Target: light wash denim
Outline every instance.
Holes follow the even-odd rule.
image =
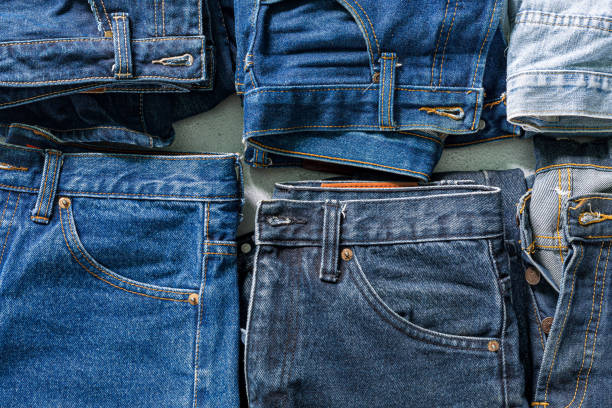
[[[510,33],[508,49],[507,112],[509,121],[530,131],[575,134],[612,134],[612,3],[608,0],[559,1],[554,0],[509,0],[509,13]]]
[[[0,120],[0,136],[11,123],[26,123],[43,128],[65,141],[76,142],[109,142],[151,147],[170,145],[173,137],[172,122],[208,110],[234,91],[233,79],[235,52],[232,3],[227,0],[190,0],[135,2],[112,0],[36,0],[32,1],[15,0],[0,2]]]
[[[472,407],[528,407],[524,394],[525,376],[520,358],[518,325],[511,297],[511,266],[504,235],[509,213],[503,211],[508,201],[513,209],[518,194],[503,195],[499,187],[477,184],[473,181],[447,180],[419,186],[353,181],[301,182],[277,185],[274,200],[261,202],[257,215],[255,265],[248,316],[245,362],[248,398],[251,407]]]
[[[530,397],[533,406],[598,408],[612,406],[610,387],[612,379],[612,315],[609,289],[612,284],[612,278],[608,268],[612,241],[612,142],[608,140],[578,143],[566,140],[547,139],[540,136],[536,139],[537,169],[530,188],[519,203],[517,209],[524,259],[531,271],[525,275],[529,283],[528,295],[533,367],[533,393]]]
[[[96,407],[238,407],[238,381],[239,317],[235,235],[241,201],[236,155],[138,154],[75,152],[19,146],[0,143],[0,381],[0,406],[4,408],[56,407],[71,408]]]
[[[505,122],[505,62],[503,37],[497,28],[506,3],[501,0],[470,2],[443,0],[430,1],[314,0],[305,2],[286,0],[235,0],[237,51],[236,86],[244,104],[244,140],[249,148],[245,156],[247,161],[257,166],[301,164],[303,160],[315,160],[390,172],[427,180],[440,155],[446,135],[466,135],[449,143],[460,145],[519,135],[521,130]]]

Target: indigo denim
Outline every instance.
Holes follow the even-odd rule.
[[[44,128],[66,141],[83,142],[110,142],[152,147],[167,146],[173,139],[172,122],[207,110],[234,91],[233,77],[235,53],[232,4],[225,0],[193,0],[140,2],[129,4],[115,0],[20,1],[0,3],[0,19],[3,23],[0,35],[0,124],[25,123]]]
[[[520,360],[518,327],[511,299],[510,266],[504,235],[504,198],[499,188],[466,181],[446,180],[414,187],[380,182],[339,181],[305,182],[277,185],[274,199],[262,202],[258,210],[255,237],[257,247],[248,317],[245,363],[248,395],[250,407],[420,407],[443,406],[470,407],[526,407],[523,367]]]
[[[525,261],[532,269],[528,292],[529,296],[534,367],[534,406],[569,407],[605,407],[612,405],[612,399],[609,390],[612,379],[612,316],[609,291],[612,281],[607,269],[612,242],[612,143],[609,139],[580,144],[567,140],[546,139],[540,136],[536,138],[537,168],[531,187],[519,203],[517,214],[521,227],[521,242]]]
[[[237,52],[236,86],[244,101],[244,139],[250,148],[246,155],[248,161],[258,166],[289,165],[305,159],[326,161],[397,173],[426,181],[439,157],[446,134],[469,135],[451,142],[460,145],[520,134],[520,130],[505,122],[504,87],[504,43],[498,28],[505,2],[496,0],[460,3],[447,0],[409,2],[362,0],[318,0],[303,2],[284,0],[235,0]],[[487,82],[485,66],[490,63],[492,70]],[[291,157],[274,159],[270,154]],[[490,123],[483,120],[485,109]],[[490,90],[485,97],[485,81]],[[490,47],[496,52],[489,59]]]
[[[212,155],[69,153],[58,150],[0,144],[0,233],[0,407],[238,407],[238,365],[239,319],[236,268],[236,231],[241,196],[236,170],[237,158],[234,154]]]
[[[508,51],[508,120],[530,131],[558,133],[565,133],[569,135],[606,133],[612,135],[612,6],[609,0],[585,0],[577,2],[546,0],[509,0],[510,37]]]

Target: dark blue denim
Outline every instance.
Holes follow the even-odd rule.
[[[531,398],[534,406],[567,407],[606,407],[612,405],[610,386],[612,379],[612,315],[609,290],[612,278],[608,271],[608,262],[612,244],[612,140],[600,140],[587,143],[549,139],[540,136],[535,138],[537,169],[530,188],[519,203],[517,215],[520,222],[522,253],[526,263],[530,266],[528,295],[533,366],[533,394]]]
[[[58,2],[39,0],[34,2],[14,1],[0,3],[0,19],[3,23],[0,35],[0,124],[23,123],[44,128],[66,141],[111,142],[153,147],[168,145],[173,139],[172,122],[211,108],[234,91],[233,79],[235,52],[232,5],[225,0],[186,0],[128,4],[115,0],[64,1]]]
[[[449,144],[462,145],[520,134],[520,130],[505,123],[505,69],[504,42],[498,26],[505,3],[497,0],[458,3],[448,0],[406,2],[400,1],[380,2],[373,0],[318,0],[303,2],[284,0],[236,1],[237,57],[236,86],[244,101],[244,139],[249,147],[245,158],[255,166],[290,165],[305,159],[325,161],[397,173],[427,180],[439,157],[446,135],[471,135],[453,140]]]
[[[278,185],[273,200],[262,202],[258,210],[255,237],[257,247],[248,318],[245,365],[250,407],[420,407],[443,406],[468,407],[526,407],[524,371],[519,355],[519,332],[511,292],[511,266],[504,235],[510,212],[503,209],[521,190],[512,188],[506,196],[499,189],[467,180],[448,180],[416,186],[378,182],[340,181],[304,182]],[[514,172],[508,182],[523,176]],[[489,180],[489,174],[483,173],[478,178]]]
[[[0,407],[235,407],[239,405],[238,372],[239,319],[236,265],[237,246],[235,237],[241,198],[236,155],[134,154],[79,152],[34,148],[2,143],[0,151]]]

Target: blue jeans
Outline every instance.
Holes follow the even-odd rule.
[[[306,182],[278,185],[273,200],[261,203],[257,216],[255,239],[257,245],[247,329],[245,365],[249,403],[253,407],[405,407],[455,406],[460,407],[526,407],[525,375],[519,354],[519,328],[511,293],[512,266],[504,234],[521,191],[515,180],[525,184],[521,171],[500,178],[511,186],[507,189],[496,188],[487,173],[478,174],[476,183],[469,174],[458,174],[436,183],[417,186],[382,182]]]
[[[462,145],[520,135],[521,130],[505,121],[505,45],[499,26],[505,2],[496,0],[468,3],[439,0],[430,1],[320,0],[301,2],[282,0],[235,0],[237,51],[236,86],[244,101],[244,139],[249,147],[245,158],[255,166],[293,165],[305,160],[317,160],[396,173],[427,180],[440,155],[447,134],[449,145]]]
[[[537,156],[537,171],[530,182],[531,187],[519,203],[517,215],[520,223],[522,252],[526,264],[525,279],[529,284],[525,300],[528,304],[533,365],[533,402],[538,406],[603,407],[612,405],[609,389],[612,376],[612,361],[611,356],[612,332],[609,288],[612,284],[608,263],[612,242],[612,142],[604,140],[583,144],[540,137],[535,139]]]
[[[0,3],[0,19],[4,23],[0,35],[0,136],[9,123],[24,123],[42,128],[69,142],[110,142],[150,147],[170,145],[173,137],[172,122],[208,110],[234,91],[233,79],[235,52],[232,3],[227,0],[206,0],[154,1],[129,4],[118,0],[58,1],[41,0],[27,1],[18,0]]]
[[[236,154],[149,155],[72,152],[0,144],[0,341],[0,406],[5,407],[138,407],[145,406],[232,407],[238,405],[238,362],[239,322],[235,235],[240,205],[240,184],[236,171]]]

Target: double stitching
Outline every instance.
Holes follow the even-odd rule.
[[[445,11],[441,26],[436,43],[435,51],[434,52],[432,65],[431,69],[431,73],[430,86],[433,86],[434,70],[436,59],[439,43],[443,33],[446,20],[447,13],[449,4],[450,4],[450,0],[447,0]]]
[[[19,192],[16,202],[14,210],[12,215],[11,218],[4,241],[1,254],[0,255],[0,267],[2,266],[2,262],[5,251],[13,221],[18,208],[19,203],[21,194]],[[2,219],[0,222],[1,223],[4,217],[4,212],[3,210]],[[10,197],[10,191],[9,193],[9,199]],[[7,205],[8,203],[8,197],[7,199]],[[5,205],[5,209],[6,211],[6,207]]]
[[[439,77],[438,86],[440,86],[442,81],[443,65],[444,65],[445,53],[448,42],[454,23],[458,4],[458,0],[455,0],[455,4],[454,11],[450,27],[447,33],[447,36],[445,41],[444,48],[442,54]]]
[[[475,84],[479,66],[480,61],[482,54],[482,52],[487,41],[493,22],[494,18],[496,14],[496,11],[498,0],[495,0],[493,8],[491,15],[491,19],[490,19],[488,28],[479,52],[478,58],[476,64],[475,70],[473,78],[472,86]]]

